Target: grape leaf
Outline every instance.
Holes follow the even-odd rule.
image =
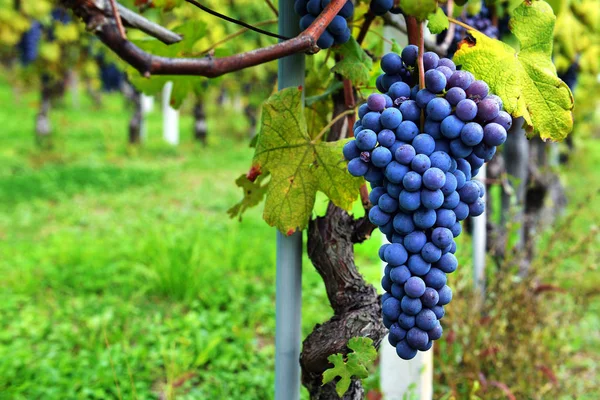
[[[506,110],[515,117],[524,117],[529,135],[539,134],[542,139],[563,140],[573,129],[573,96],[567,85],[557,77],[556,69],[552,62],[552,38],[555,18],[550,6],[542,0],[527,0],[515,9],[509,24],[513,33],[520,42],[520,50],[516,51],[510,46],[497,40],[492,39],[477,31],[471,30],[467,31],[473,38],[467,38],[460,43],[454,58],[455,63],[472,72],[479,79],[486,81],[493,92],[502,98]]]
[[[413,16],[419,21],[424,21],[432,13],[436,12],[437,2],[436,0],[401,0],[400,5],[405,15]]]
[[[346,169],[346,164],[341,157],[344,141],[330,142],[320,142],[310,137],[308,133],[303,109],[301,88],[288,88],[274,94],[264,103],[252,169],[255,176],[269,172],[271,177],[266,194],[266,200],[263,217],[268,224],[276,227],[284,233],[289,234],[306,227],[313,208],[317,190],[325,193],[333,203],[342,208],[349,209],[356,198],[363,180],[351,176]]]
[[[235,181],[236,185],[243,190],[243,199],[227,211],[231,219],[238,217],[241,222],[242,216],[246,210],[259,204],[264,198],[266,194],[268,186],[268,182],[263,185],[260,184],[270,175],[266,174],[262,174],[252,181],[249,179],[247,174],[242,174]]]
[[[372,60],[359,45],[352,36],[346,43],[336,48],[335,52],[344,57],[333,67],[332,71],[339,74],[345,78],[350,80],[355,86],[364,84],[368,82],[370,70],[372,69]]]
[[[448,19],[446,15],[442,9],[438,7],[435,13],[430,14],[428,17],[428,28],[432,34],[438,34],[445,30],[449,28],[449,23]]]
[[[340,353],[328,356],[328,361],[334,365],[334,366],[323,373],[323,385],[332,381],[339,375],[340,379],[336,384],[336,392],[341,398],[350,386],[352,377],[363,379],[368,377],[368,372],[367,367],[373,363],[377,356],[377,352],[374,347],[372,339],[365,337],[354,337],[349,340],[347,346],[353,351],[347,355],[346,361],[344,361],[344,355]]]

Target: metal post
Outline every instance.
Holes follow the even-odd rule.
[[[276,348],[275,365],[275,400],[300,400],[300,366],[299,361],[301,345],[301,280],[302,258],[302,232],[297,232],[288,237],[278,231],[277,236],[276,298],[276,333],[275,344]],[[305,62],[303,54],[297,54],[280,59],[278,65],[278,76],[279,90],[288,87],[304,86]],[[279,33],[286,37],[295,37],[299,32],[299,19],[294,10],[294,0],[279,0]]]
[[[163,119],[163,137],[166,142],[172,145],[179,145],[179,111],[170,106],[170,102],[173,85],[173,81],[168,81],[163,88],[162,97]]]
[[[472,245],[473,247],[473,278],[475,287],[481,294],[483,297],[485,290],[485,275],[486,253],[486,245],[487,233],[486,229],[487,217],[487,210],[484,210],[483,214],[472,219],[473,227]],[[476,179],[480,180],[485,186],[486,176],[486,165],[484,164],[480,169]],[[486,201],[487,193],[483,197],[484,202]]]

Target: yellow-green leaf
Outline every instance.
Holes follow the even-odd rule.
[[[430,14],[428,17],[428,28],[432,34],[438,34],[445,30],[449,28],[449,23],[448,19],[446,15],[442,9],[438,7],[435,13]]]
[[[235,184],[243,190],[243,199],[227,211],[231,218],[239,217],[240,221],[243,214],[246,210],[259,204],[264,198],[266,194],[268,186],[268,182],[262,186],[261,184],[268,176],[268,174],[261,174],[254,181],[249,180],[247,174],[243,174],[237,178]]]
[[[265,102],[262,113],[261,124],[253,162],[253,170],[271,174],[271,179],[268,186],[263,217],[268,224],[276,227],[282,232],[289,234],[306,227],[313,208],[317,190],[325,193],[333,203],[342,208],[349,210],[357,196],[362,180],[351,176],[346,169],[346,163],[342,160],[341,151],[344,142],[324,142],[311,139],[308,134],[302,103],[302,92],[300,88],[287,88],[273,95]]]
[[[506,110],[514,116],[524,118],[530,134],[539,134],[542,139],[563,140],[573,129],[573,96],[567,85],[557,77],[556,69],[552,61],[552,39],[555,17],[550,6],[543,1],[534,0],[524,2],[515,9],[509,24],[513,33],[520,42],[520,50],[516,51],[508,45],[488,37],[474,30],[468,30],[475,40],[466,40],[461,43],[454,57],[454,61],[473,73],[479,79],[486,81],[493,92],[502,98]]]

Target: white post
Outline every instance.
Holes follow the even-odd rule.
[[[171,107],[170,101],[173,84],[170,80],[165,85],[163,89],[162,96],[163,125],[163,137],[166,142],[172,145],[179,145],[179,111]]]
[[[394,347],[390,345],[386,336],[383,340],[380,349],[380,387],[384,400],[403,400],[407,399],[428,400],[432,400],[433,390],[433,346],[428,352],[418,352],[416,356],[411,360],[407,361],[402,359],[398,356]],[[405,47],[408,43],[408,39],[405,34],[399,35],[396,30],[388,26],[384,26],[384,36],[387,38],[395,38],[400,46]],[[391,46],[384,42],[384,48],[385,52],[391,51]],[[388,243],[384,236],[383,243]]]
[[[486,246],[487,232],[486,228],[487,218],[487,210],[485,210],[480,216],[472,218],[473,228],[472,244],[473,248],[473,277],[475,288],[481,292],[482,297],[485,291],[485,275],[486,253]],[[477,177],[476,178],[485,185],[486,177],[486,163],[480,169]],[[483,197],[484,202],[486,201],[487,193]]]

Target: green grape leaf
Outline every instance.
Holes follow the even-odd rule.
[[[402,48],[398,43],[396,40],[397,39],[391,38],[392,42],[391,51],[395,53],[400,54],[402,50]]]
[[[445,30],[449,28],[449,23],[448,19],[446,15],[442,9],[438,7],[435,13],[430,14],[428,17],[428,28],[432,34],[438,34]]]
[[[509,24],[513,33],[520,42],[520,50],[516,51],[510,46],[497,40],[492,39],[477,31],[467,31],[474,39],[468,38],[461,42],[454,58],[456,64],[473,73],[477,78],[486,81],[494,93],[502,98],[506,111],[516,117],[524,117],[529,135],[538,134],[542,139],[563,140],[573,129],[573,96],[567,85],[557,77],[556,69],[552,61],[552,38],[555,18],[551,8],[546,2],[537,0],[527,0],[515,9]]]
[[[243,199],[227,211],[231,219],[238,217],[241,222],[242,216],[245,211],[261,203],[267,192],[268,182],[263,185],[262,182],[270,175],[266,174],[260,174],[253,182],[248,178],[247,174],[242,174],[235,181],[236,185],[243,190]]]
[[[250,177],[270,172],[271,178],[267,190],[263,217],[268,224],[277,227],[282,233],[291,234],[306,227],[312,212],[317,190],[325,193],[333,203],[342,208],[350,209],[364,180],[350,176],[346,169],[346,164],[342,158],[342,147],[345,141],[323,142],[311,138],[308,133],[302,102],[302,88],[288,88],[274,94],[264,103],[256,148]]]
[[[335,52],[344,57],[333,67],[332,71],[339,74],[345,78],[350,80],[355,85],[362,85],[368,82],[371,70],[373,65],[372,60],[365,52],[352,36],[346,43],[336,48]]]
[[[401,0],[400,5],[405,15],[413,16],[419,21],[424,21],[431,14],[436,12],[437,2],[436,0]]]
[[[329,355],[328,360],[334,366],[323,373],[323,385],[332,381],[337,377],[341,377],[336,384],[336,392],[341,398],[349,387],[351,383],[352,377],[363,379],[367,378],[369,374],[367,368],[374,362],[377,357],[377,352],[373,345],[372,339],[365,337],[353,337],[348,342],[348,348],[353,351],[347,355],[346,361],[341,353]]]

